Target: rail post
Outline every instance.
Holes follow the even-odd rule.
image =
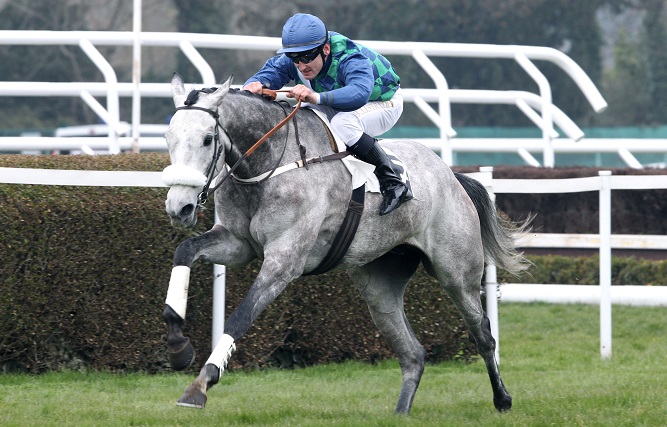
[[[599,203],[599,221],[600,245],[599,249],[600,305],[600,350],[602,359],[610,359],[612,352],[612,317],[611,294],[611,187],[610,183],[611,171],[599,171],[600,180]]]
[[[498,293],[497,270],[495,265],[490,263],[486,265],[485,274],[486,313],[490,322],[491,332],[496,342],[495,351],[496,362],[500,365],[499,348],[499,330],[498,307]],[[484,185],[491,199],[495,204],[495,195],[493,192],[493,167],[480,167],[481,177],[480,182]]]

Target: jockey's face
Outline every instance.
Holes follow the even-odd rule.
[[[324,55],[324,59],[322,55],[317,55],[317,57],[310,62],[306,64],[300,61],[297,63],[295,65],[307,80],[311,80],[315,78],[323,68],[326,58],[330,53],[330,44],[328,43],[322,47],[322,52]]]

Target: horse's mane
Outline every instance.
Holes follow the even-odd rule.
[[[200,93],[204,93],[209,94],[214,92],[218,89],[215,87],[209,87],[211,88],[196,89],[191,91],[188,95],[184,103],[186,106],[190,105],[194,105],[198,101]]]
[[[186,105],[193,105],[197,103],[199,99],[201,93],[209,94],[214,92],[219,88],[215,87],[208,87],[210,88],[195,89],[190,92],[187,97],[184,103]],[[273,102],[264,96],[247,91],[236,88],[230,88],[229,92],[234,93],[245,96],[252,97],[256,99],[260,99],[267,102]]]

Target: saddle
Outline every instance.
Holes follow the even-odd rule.
[[[325,273],[335,267],[342,259],[347,252],[356,233],[363,211],[366,191],[379,192],[379,183],[373,171],[375,167],[354,157],[350,156],[341,159],[352,175],[353,181],[353,189],[346,215],[327,254],[319,265],[313,270],[303,275],[312,275]],[[346,146],[336,136],[331,128],[325,113],[315,108],[311,108],[322,122],[327,132],[332,149],[336,153]],[[406,185],[410,188],[409,178],[405,166],[391,150],[384,148],[393,168]]]
[[[298,128],[295,115],[294,123],[301,159],[252,178],[244,179],[233,177],[235,181],[244,184],[256,184],[272,177],[293,169],[304,167],[308,170],[308,165],[333,160],[342,160],[352,177],[352,192],[345,217],[337,233],[327,254],[316,268],[303,274],[304,276],[322,274],[332,269],[340,263],[356,234],[363,211],[366,191],[379,192],[379,183],[373,171],[375,167],[350,155],[345,146],[332,130],[328,118],[325,113],[314,106],[308,105],[309,109],[320,119],[326,131],[333,154],[326,156],[307,159],[305,147],[300,144],[298,137]],[[385,149],[394,169],[408,187],[410,185],[408,175],[403,163],[390,150]],[[276,91],[265,90],[263,94],[271,99],[276,100]]]

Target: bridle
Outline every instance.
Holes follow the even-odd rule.
[[[199,206],[205,204],[208,199],[210,185],[214,177],[216,165],[222,152],[222,147],[220,143],[219,132],[219,128],[223,128],[219,122],[219,115],[216,111],[206,108],[193,105],[188,105],[181,107],[177,107],[176,110],[200,110],[209,113],[215,120],[216,124],[214,128],[214,154],[212,159],[205,172],[206,182],[203,188],[202,192],[200,192],[197,198]]]
[[[198,205],[203,205],[207,202],[209,197],[230,177],[238,166],[270,137],[274,134],[287,123],[294,118],[301,105],[301,100],[299,100],[293,110],[282,120],[248,149],[235,163],[231,168],[222,171],[220,174],[224,174],[211,189],[211,185],[215,176],[216,165],[222,152],[218,128],[223,129],[227,135],[227,132],[219,121],[220,116],[217,111],[210,109],[193,105],[188,105],[176,108],[176,110],[200,110],[208,113],[214,118],[216,123],[214,133],[214,154],[212,159],[206,170],[206,182],[202,190],[197,197]],[[277,92],[285,92],[289,90],[278,90],[262,89],[262,95],[272,100],[276,100]],[[305,155],[304,149],[299,149],[303,158]],[[268,179],[270,175],[265,178]]]
[[[215,143],[214,150],[214,156],[206,171],[206,182],[202,191],[198,196],[198,207],[207,202],[209,196],[215,192],[225,180],[229,178],[242,161],[250,155],[272,135],[291,120],[294,119],[295,136],[301,157],[301,165],[307,169],[308,163],[319,163],[332,160],[337,160],[349,155],[348,151],[334,153],[328,156],[306,159],[304,146],[300,144],[298,136],[298,127],[296,123],[296,114],[302,104],[300,99],[291,113],[287,114],[285,107],[281,105],[287,116],[248,149],[235,163],[231,168],[223,170],[224,176],[211,188],[211,184],[214,178],[215,170],[221,151],[218,128],[222,129],[226,134],[229,140],[231,149],[232,142],[229,134],[219,121],[219,114],[213,110],[193,105],[179,106],[177,110],[195,109],[209,113],[216,121],[214,137]],[[321,274],[336,266],[346,253],[356,233],[363,212],[365,192],[365,185],[361,185],[353,190],[343,222],[335,236],[331,247],[318,266],[306,274]],[[287,146],[289,135],[287,133],[283,151],[274,168],[259,180],[248,180],[244,182],[236,178],[236,182],[242,184],[257,184],[263,182],[274,174],[278,170]],[[263,90],[261,94],[275,100],[277,91]]]

